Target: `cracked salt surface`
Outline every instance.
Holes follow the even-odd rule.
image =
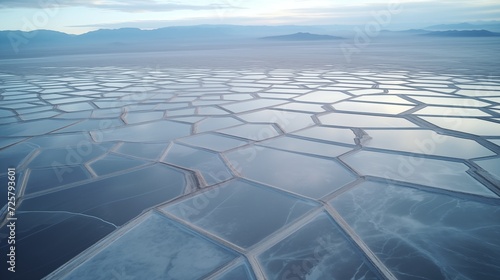
[[[499,156],[500,152],[499,115],[500,77],[465,73],[459,74],[380,69],[343,71],[317,67],[313,69],[169,68],[151,71],[136,67],[94,67],[45,68],[41,74],[0,73],[0,182],[6,182],[6,167],[16,167],[18,174],[18,231],[19,279],[41,278],[48,275],[47,279],[165,279],[277,279],[285,276],[303,279],[454,278],[491,279],[499,274],[500,242],[497,236],[500,224]],[[0,231],[1,239],[8,233],[4,223]],[[3,241],[0,250],[7,250]]]

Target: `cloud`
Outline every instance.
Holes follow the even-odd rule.
[[[209,24],[218,25],[216,24],[225,25],[265,25],[284,24],[282,25],[290,24],[288,17],[274,17],[271,19],[264,17],[235,17],[225,16],[220,18],[208,17],[197,17],[172,20],[151,20],[129,21],[105,23],[97,23],[78,25],[67,26],[73,28],[109,29],[124,28],[130,27],[144,29],[153,29],[171,26],[179,26],[202,25]],[[293,20],[292,24],[299,24],[301,23]]]
[[[399,3],[400,12],[393,14],[391,22],[392,27],[398,28],[398,26],[409,27],[409,26],[422,28],[430,24],[439,23],[455,23],[469,21],[476,21],[480,19],[491,20],[496,20],[500,19],[500,4],[494,1],[479,1],[475,2],[459,0],[427,1],[411,0],[413,1],[396,1],[364,3],[350,3],[301,9],[293,9],[287,10],[290,18],[298,17],[315,19],[319,23],[328,24],[327,22],[333,23],[354,24],[360,24],[365,23],[373,19],[373,15],[379,13],[390,10],[390,2]]]
[[[199,22],[195,20],[190,20],[186,19],[184,20],[150,20],[134,21],[130,21],[107,23],[95,23],[79,25],[72,25],[67,27],[74,28],[72,27],[80,28],[105,29],[128,28],[130,27],[142,29],[153,29],[165,27],[175,25],[182,25],[201,24],[205,23],[204,19],[199,20]]]
[[[240,9],[242,8],[231,5],[228,1],[222,0],[208,4],[198,5],[184,4],[174,1],[165,1],[161,2],[153,0],[130,0],[126,1],[104,0],[31,0],[4,0],[1,4],[0,8],[27,8],[42,9],[46,7],[50,8],[57,7],[83,7],[103,9],[125,12],[152,12],[186,10],[202,10],[225,9]]]

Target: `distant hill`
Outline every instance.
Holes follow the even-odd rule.
[[[385,32],[401,33],[414,34],[419,34],[431,32],[429,30],[419,29],[407,29],[409,30],[392,31],[386,30],[382,30]]]
[[[421,35],[427,36],[442,37],[499,37],[500,33],[493,32],[485,30],[459,30],[461,31],[455,30],[449,30],[447,31],[437,31],[426,33]]]
[[[500,22],[496,21],[490,21],[488,22],[476,22],[468,23],[468,22],[453,24],[445,24],[435,25],[424,28],[425,29],[433,31],[437,31],[460,30],[487,30],[495,32],[500,32]]]
[[[429,26],[424,29],[433,30],[468,30],[477,29],[477,26],[474,25],[469,23],[463,22],[465,23],[451,24],[442,24]]]
[[[260,39],[268,40],[287,41],[310,41],[329,40],[333,40],[343,39],[345,38],[341,37],[326,35],[320,35],[308,33],[304,33],[301,32],[297,33],[288,35],[272,36],[264,37]]]
[[[7,44],[15,43],[18,41],[24,42],[26,41],[30,41],[37,44],[44,43],[48,43],[65,41],[69,41],[77,36],[71,35],[61,32],[48,30],[39,30],[27,32],[20,31],[14,30],[16,31],[0,31],[0,45]]]

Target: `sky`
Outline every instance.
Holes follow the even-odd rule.
[[[268,25],[364,25],[377,20],[384,23],[384,29],[399,30],[414,28],[423,28],[429,25],[481,21],[500,20],[500,0],[445,0],[439,1],[417,0],[350,0],[346,1],[326,0],[198,0],[172,1],[144,0],[0,0],[0,30],[19,30],[28,31],[40,29],[54,30],[72,34],[79,34],[98,29],[105,28],[137,27],[143,29],[151,29],[172,26],[207,24]]]

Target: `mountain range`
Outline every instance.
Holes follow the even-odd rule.
[[[264,41],[318,41],[356,38],[355,30],[360,30],[352,26],[345,25],[325,26],[297,26],[293,25],[275,26],[204,25],[195,26],[175,26],[149,30],[143,30],[136,28],[101,29],[78,35],[68,34],[56,31],[44,30],[39,30],[27,32],[19,31],[0,31],[0,58],[16,58],[51,55],[118,52],[179,50],[232,45],[244,45],[250,42]],[[453,25],[445,26],[434,26],[424,29],[417,29],[398,31],[390,31],[384,30],[381,35],[394,37],[422,35],[437,37],[496,37],[497,33],[485,30],[451,31],[442,32],[436,29],[452,27],[461,27],[480,26],[480,24],[463,23],[458,26]],[[482,25],[500,26],[499,22],[483,22]]]
[[[479,22],[475,22],[469,23],[468,22],[453,24],[445,24],[435,25],[429,26],[425,28],[426,30],[435,31],[460,30],[462,31],[469,30],[486,30],[494,32],[500,32],[500,22],[498,21],[477,21]]]
[[[448,30],[446,31],[435,31],[422,34],[421,35],[429,36],[442,37],[500,37],[500,33],[496,32],[493,32],[485,30]]]

